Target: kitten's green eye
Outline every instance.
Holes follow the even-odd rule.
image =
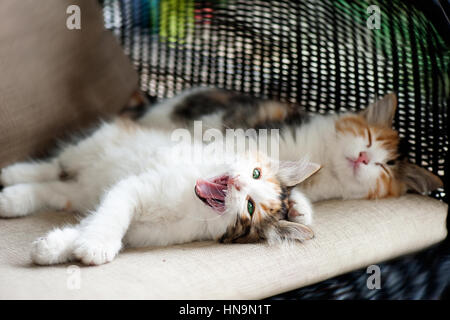
[[[259,179],[261,175],[261,170],[259,168],[255,168],[253,171],[253,179]]]
[[[247,207],[248,213],[252,216],[255,210],[255,206],[253,201],[250,199],[248,199],[247,203]]]

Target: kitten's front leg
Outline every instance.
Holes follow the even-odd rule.
[[[145,191],[145,186],[142,180],[137,176],[133,176],[119,182],[108,191],[96,211],[81,221],[79,232],[79,237],[75,240],[74,251],[74,256],[83,263],[89,265],[98,265],[112,261],[122,247],[122,239],[126,233],[133,218],[140,205],[140,194]]]
[[[307,225],[311,225],[313,222],[313,209],[311,204],[308,198],[300,191],[296,188],[291,190],[289,198],[289,205],[288,220]]]
[[[44,161],[22,162],[16,163],[1,169],[0,170],[0,185],[4,187],[25,183],[33,183],[51,181],[57,181],[62,171],[56,159],[48,161]]]
[[[8,218],[25,216],[37,211],[44,209],[50,209],[63,210],[68,209],[73,205],[79,205],[79,201],[82,197],[82,191],[77,183],[67,182],[56,181],[52,182],[20,184],[7,187],[0,192],[0,218]]]

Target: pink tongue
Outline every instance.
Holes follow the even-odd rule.
[[[196,185],[196,189],[198,194],[202,197],[206,199],[215,199],[219,200],[224,201],[225,197],[225,193],[227,188],[227,186],[223,184],[220,184],[205,180],[201,179],[198,179]]]

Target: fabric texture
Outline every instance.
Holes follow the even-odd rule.
[[[124,106],[137,85],[137,75],[114,36],[104,28],[101,8],[96,1],[86,0],[51,0],[41,1],[38,6],[34,0],[1,0],[0,5],[0,146],[0,167],[33,155],[39,155],[65,134],[90,125],[101,117],[105,117],[118,111]],[[81,13],[81,30],[69,30],[66,25],[66,20],[70,15],[66,11],[69,5],[78,5]]]
[[[375,201],[360,200],[346,201],[328,201],[317,204],[314,229],[316,238],[307,242],[287,247],[270,246],[263,244],[227,245],[210,242],[200,242],[168,247],[133,249],[124,250],[112,263],[95,267],[86,267],[74,263],[77,267],[68,268],[71,264],[45,267],[32,265],[29,255],[31,241],[53,228],[76,220],[71,214],[50,212],[19,219],[0,220],[0,299],[203,299],[260,299],[327,279],[334,276],[425,248],[444,239],[447,234],[445,223],[448,208],[447,204],[434,199],[418,195],[407,195],[400,198]],[[78,290],[76,284],[78,275],[80,280]]]

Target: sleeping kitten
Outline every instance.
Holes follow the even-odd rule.
[[[202,88],[185,92],[174,98],[153,106],[139,121],[144,126],[171,129],[178,127],[191,127],[192,120],[202,120],[204,129],[212,127],[220,129],[233,128],[280,128],[280,160],[295,160],[301,155],[308,155],[310,160],[322,165],[322,170],[297,187],[312,201],[316,201],[335,198],[350,199],[378,199],[388,197],[397,197],[411,190],[421,193],[426,193],[442,186],[442,181],[430,172],[416,165],[409,163],[404,156],[399,153],[399,137],[397,132],[391,128],[397,104],[396,94],[389,94],[360,112],[356,113],[330,114],[326,115],[310,114],[291,109],[282,103],[254,98],[238,93],[217,89]]]
[[[318,169],[304,161],[288,162],[279,162],[259,154],[230,152],[224,155],[223,161],[217,162],[214,154],[205,150],[200,163],[191,155],[202,146],[201,142],[181,141],[174,142],[169,133],[144,128],[131,121],[118,120],[112,123],[104,123],[90,136],[74,144],[65,145],[56,157],[47,161],[18,163],[3,169],[0,176],[0,181],[5,187],[0,194],[0,217],[21,217],[43,209],[72,210],[88,214],[78,225],[55,229],[33,243],[32,260],[39,265],[55,264],[77,259],[86,264],[97,265],[111,261],[124,246],[135,247],[154,245],[167,245],[202,240],[214,239],[223,242],[253,242],[261,240],[272,242],[284,240],[306,240],[313,237],[312,229],[300,223],[311,224],[312,210],[307,199],[298,191],[290,192],[289,188],[299,183]]]

